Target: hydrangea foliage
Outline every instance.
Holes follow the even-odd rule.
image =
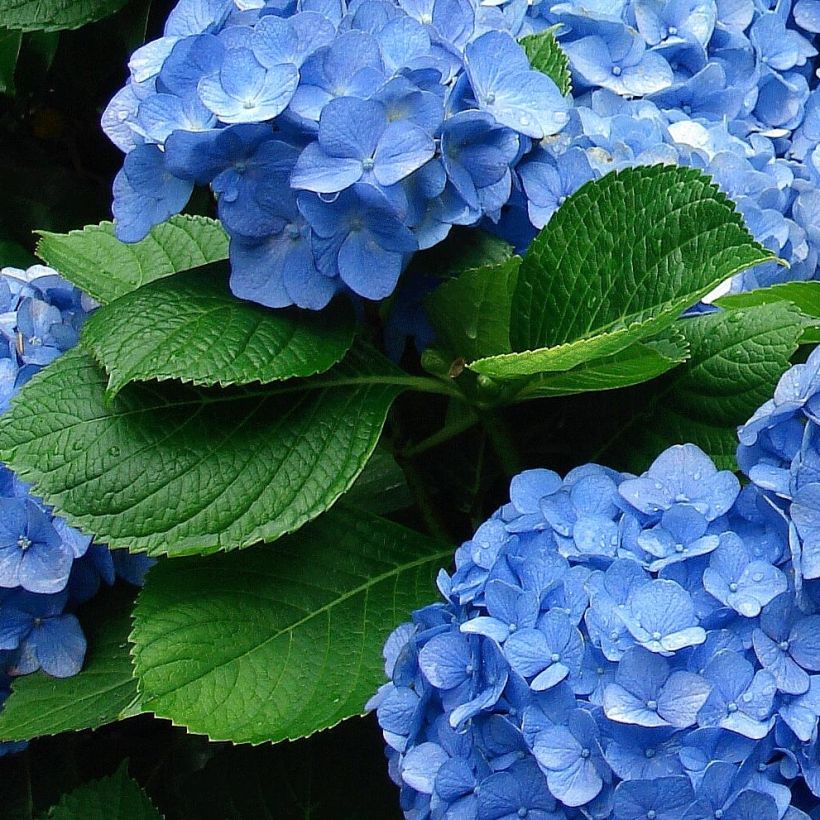
[[[385,647],[385,672],[391,679],[372,700],[387,744],[391,776],[401,787],[402,807],[407,818],[680,818],[797,818],[807,816],[791,800],[798,782],[820,798],[820,766],[817,752],[820,705],[820,577],[816,557],[819,485],[814,460],[820,349],[783,376],[774,395],[740,430],[739,464],[752,480],[744,486],[694,445],[674,445],[659,455],[639,477],[588,463],[563,477],[547,469],[526,470],[511,481],[510,499],[456,551],[454,573],[441,572],[437,583],[445,601],[423,608],[392,634]]]
[[[0,678],[4,700],[12,677],[40,670],[55,677],[70,677],[81,670],[86,650],[86,640],[74,610],[96,594],[101,585],[112,585],[117,576],[138,584],[147,565],[145,558],[113,553],[56,516],[7,468],[0,464]],[[0,270],[0,412],[5,411],[14,395],[32,376],[78,342],[80,327],[94,304],[51,269],[37,264],[26,270],[6,267]],[[0,753],[10,747],[0,745]]]

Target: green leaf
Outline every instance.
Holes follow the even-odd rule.
[[[547,29],[541,32],[523,37],[519,42],[523,47],[533,68],[549,76],[557,85],[562,95],[566,96],[572,92],[572,86],[569,59],[558,43],[552,30]]]
[[[403,472],[393,456],[385,449],[377,448],[360,475],[344,497],[344,504],[373,514],[384,515],[403,509],[412,505],[414,501]]]
[[[510,350],[509,330],[511,305],[521,258],[515,256],[505,261],[469,270],[439,286],[426,300],[427,311],[431,323],[436,332],[436,347],[444,348],[452,358],[463,358],[468,362],[490,354]]]
[[[355,348],[343,362],[322,376],[262,387],[218,390],[174,384],[132,383],[107,404],[105,375],[85,353],[70,351],[33,378],[16,397],[10,410],[0,418],[0,457],[24,479],[35,482],[36,492],[71,522],[114,547],[171,555],[243,547],[293,531],[332,505],[358,476],[376,445],[390,405],[402,388],[399,371],[373,351]]]
[[[111,15],[125,5],[125,0],[0,0],[0,17],[5,27],[25,31],[40,30],[51,31],[76,28]]]
[[[230,385],[257,382],[266,383],[322,373],[338,362],[352,346],[355,322],[351,304],[340,298],[324,311],[272,310],[235,298],[229,288],[223,263],[157,280],[121,297],[94,313],[85,323],[82,344],[109,373],[109,393],[111,397],[131,381],[175,379],[199,385]]]
[[[755,264],[773,259],[771,253],[755,243],[730,201],[698,170],[672,166],[634,167],[588,183],[566,201],[534,241],[521,264],[512,305],[510,335],[513,353],[480,359],[470,364],[471,369],[497,379],[568,370],[594,358],[610,356],[664,329],[683,311],[731,276]]]
[[[14,76],[22,40],[22,32],[0,28],[0,94],[13,95],[15,91]]]
[[[602,359],[594,359],[566,372],[544,374],[531,380],[516,397],[516,401],[535,398],[559,396],[629,387],[659,377],[688,359],[689,350],[688,343],[684,336],[673,326],[666,338],[637,343],[618,353]]]
[[[676,324],[688,341],[691,357],[648,394],[645,406],[605,449],[604,463],[616,463],[628,470],[640,473],[660,451],[673,444],[691,442],[701,447],[723,467],[735,469],[734,456],[737,446],[736,427],[745,422],[762,403],[770,398],[781,375],[788,368],[802,331],[804,320],[796,308],[784,302],[729,312],[718,312],[682,320]]]
[[[134,244],[123,243],[114,236],[113,222],[104,222],[65,234],[41,232],[36,252],[46,263],[60,271],[64,276],[99,302],[105,304],[155,279],[228,258],[228,237],[218,222],[199,216],[179,215],[162,224],[154,227],[146,238]]]
[[[133,673],[128,643],[134,594],[131,590],[116,589],[97,597],[93,603],[82,608],[79,614],[88,643],[85,663],[82,671],[73,677],[60,679],[39,672],[13,679],[11,694],[0,712],[0,741],[19,741],[70,731],[96,728],[134,714],[137,700],[137,683]]]
[[[340,508],[322,517],[307,528],[277,544],[276,549],[256,548],[243,553],[160,563],[150,571],[134,612],[134,659],[145,708],[212,739],[255,743],[303,737],[359,713],[384,678],[381,650],[387,635],[415,609],[435,597],[434,580],[438,569],[450,561],[452,549],[382,519]]]
[[[715,304],[726,309],[734,309],[783,301],[791,302],[808,317],[817,320],[808,324],[801,338],[801,344],[820,344],[820,281],[798,281],[779,284],[764,288],[739,293],[729,294],[716,300]]]
[[[52,807],[47,816],[51,820],[162,820],[162,816],[152,804],[148,797],[135,781],[128,776],[126,763],[123,763],[115,773],[109,777],[90,782],[65,795],[58,804]]]

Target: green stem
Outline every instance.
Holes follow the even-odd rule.
[[[413,465],[408,462],[402,462],[402,468],[425,525],[430,534],[446,543],[455,543],[449,532],[446,524],[436,508],[430,496],[427,484]]]
[[[490,413],[484,413],[481,418],[482,423],[487,433],[489,441],[497,458],[506,475],[511,477],[520,472],[520,465],[516,447],[509,431],[504,423],[497,415]]]
[[[404,448],[401,453],[401,457],[411,459],[439,445],[444,443],[470,429],[479,422],[479,418],[475,416],[467,416],[445,426],[435,433],[424,439],[414,445]]]

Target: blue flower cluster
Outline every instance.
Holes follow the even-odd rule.
[[[194,185],[211,185],[221,220],[231,237],[232,288],[237,295],[273,307],[322,308],[340,289],[374,300],[390,295],[411,254],[439,243],[454,225],[482,225],[523,248],[566,198],[583,183],[617,167],[658,162],[693,165],[707,171],[737,203],[758,240],[790,262],[789,270],[771,263],[743,274],[733,285],[745,289],[787,279],[813,279],[820,251],[820,94],[814,73],[820,17],[817,0],[539,0],[240,0],[182,0],[169,16],[163,37],[137,50],[130,63],[130,79],[105,110],[102,127],[127,157],[114,185],[117,235],[131,242],[185,206]],[[576,103],[572,107],[547,77],[531,69],[517,39],[553,26],[572,64]]]
[[[774,397],[740,431],[739,462],[752,481],[743,488],[733,472],[719,470],[700,449],[691,444],[669,447],[639,478],[589,463],[563,478],[546,469],[529,470],[513,478],[509,500],[456,551],[454,574],[441,573],[437,584],[446,601],[423,608],[392,634],[385,647],[387,683],[372,700],[387,744],[391,776],[400,787],[405,817],[462,820],[605,818],[617,820],[797,820],[808,816],[791,799],[796,785],[820,798],[820,437],[820,347],[807,362],[784,374]]]
[[[815,73],[820,17],[817,0],[682,0],[622,0],[603,2],[541,0],[531,8],[532,25],[558,25],[560,42],[571,61],[576,99],[569,126],[525,157],[516,170],[521,183],[511,203],[516,207],[509,236],[526,238],[526,217],[536,228],[544,225],[564,198],[590,178],[624,166],[661,162],[688,165],[705,170],[738,205],[756,239],[790,263],[790,270],[769,262],[738,277],[733,289],[749,289],[789,279],[814,279],[820,251],[820,94]]]
[[[473,225],[486,216],[497,220],[513,189],[512,165],[538,141],[558,132],[567,124],[569,104],[549,77],[533,69],[514,35],[521,29],[528,2],[519,0],[504,9],[470,0],[236,0],[181,0],[168,19],[164,36],[136,51],[130,63],[131,78],[103,113],[103,128],[127,155],[113,186],[117,237],[134,242],[186,204],[194,184],[209,184],[217,197],[219,217],[231,237],[231,286],[236,295],[273,307],[321,308],[341,289],[372,300],[389,296],[412,252],[441,242],[453,224]]]
[[[102,584],[112,585],[117,576],[138,585],[149,562],[143,557],[109,551],[52,514],[9,469],[0,464],[0,703],[8,695],[9,678],[41,669],[54,677],[69,677],[82,668],[87,640],[72,610],[95,595]],[[0,413],[4,412],[16,391],[38,371],[76,343],[82,322],[94,304],[52,270],[38,264],[28,269],[0,268]],[[0,745],[0,754],[16,747]]]

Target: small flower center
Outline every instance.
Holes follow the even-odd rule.
[[[653,748],[647,748],[645,751],[645,756],[647,759],[651,759],[655,756],[656,752],[657,751]]]
[[[621,67],[617,65],[613,65],[611,71],[612,75],[616,76],[621,76],[622,72],[622,68]]]
[[[724,813],[722,809],[716,809],[714,813],[714,817],[718,820],[722,819]]]
[[[552,653],[550,657],[551,661],[554,663],[556,663],[560,661],[561,657],[559,653]]]
[[[374,166],[375,166],[375,162],[373,158],[368,157],[361,161],[362,170],[366,172],[373,170]]]
[[[734,713],[738,710],[738,706],[735,702],[731,702],[727,704],[727,711],[730,713]]]
[[[650,809],[646,814],[647,820],[655,820],[655,819],[657,815],[655,810],[654,809]]]
[[[783,651],[783,652],[787,652],[789,650],[790,644],[788,640],[782,640],[778,645],[779,649]]]
[[[20,549],[24,551],[31,547],[32,541],[24,534],[22,534],[18,537],[17,544]]]
[[[738,584],[734,582],[729,583],[729,591],[733,593],[737,592],[738,588]]]
[[[675,551],[680,554],[681,553],[685,552],[685,547],[682,543],[677,543],[675,546]]]
[[[465,670],[466,674],[471,675],[474,671],[474,665],[470,662],[465,668]]]
[[[488,92],[485,97],[485,105],[493,105],[496,100],[496,94],[493,92]]]
[[[511,623],[508,628],[511,633],[516,631],[517,629],[517,624],[515,623]]]
[[[655,641],[660,641],[662,637],[662,633],[658,631],[656,631],[652,633],[652,639]]]
[[[300,231],[298,225],[292,224],[288,224],[285,230],[286,234],[290,239],[295,240],[300,238]]]
[[[526,818],[529,813],[527,808],[522,806],[518,810],[517,814],[519,818]]]
[[[657,711],[658,707],[658,702],[654,700],[650,700],[646,702],[646,707],[651,711]]]
[[[589,758],[591,753],[589,749],[584,747],[581,751],[581,756],[584,760]]]
[[[675,26],[670,26],[668,29],[668,36],[676,36],[678,33],[678,28]]]

